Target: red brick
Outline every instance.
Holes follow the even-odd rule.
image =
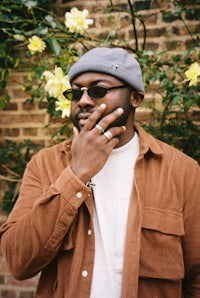
[[[56,119],[53,119],[52,115],[51,117],[50,115],[50,120],[48,121],[52,124],[59,123],[70,123],[70,120],[67,118],[62,118],[61,116]]]
[[[20,291],[20,295],[19,298],[31,298],[35,297],[34,294],[36,294],[32,291],[22,291],[21,293]]]
[[[149,50],[153,51],[154,50],[158,50],[159,46],[159,43],[155,41],[156,42],[146,42],[145,46],[145,50]]]
[[[22,104],[23,110],[30,111],[28,110],[33,110],[35,108],[36,104],[34,103],[26,102]]]
[[[4,258],[3,257],[1,262],[2,264],[2,271],[4,272],[8,272],[8,270],[6,262]]]
[[[195,46],[196,43],[194,43],[196,42],[190,39],[189,39],[187,40],[186,40],[185,44],[186,48],[189,48]]]
[[[155,24],[153,25],[157,24],[158,19],[158,15],[156,14],[152,14],[148,16],[145,20],[145,24],[148,25],[152,25]]]
[[[184,44],[182,40],[172,40],[168,39],[170,40],[166,40],[166,45],[167,49],[172,51],[173,50],[177,50],[175,51],[179,50],[183,50],[185,48]]]
[[[1,290],[0,288],[0,297],[3,298],[18,298],[17,295],[16,291],[14,290]]]
[[[42,102],[40,103],[39,104],[39,109],[47,109],[48,105],[48,103],[46,102]]]
[[[153,37],[158,36],[156,37],[164,36],[168,36],[168,32],[166,26],[165,27],[153,28],[149,28],[146,33],[147,33],[147,37]]]
[[[27,123],[29,127],[31,123],[37,124],[36,123],[44,124],[45,122],[45,120],[44,115],[34,114],[23,115],[23,114],[12,115],[8,114],[4,114],[3,117],[1,115],[0,120],[0,124],[7,125],[15,123],[16,124],[20,124],[22,123],[27,125]]]
[[[16,89],[14,89],[13,92],[13,97],[16,98],[28,98],[29,97],[26,92],[25,92],[20,88]]]
[[[141,109],[142,110],[138,110],[136,113],[135,117],[135,121],[141,123],[148,123],[154,121],[155,121],[150,111],[146,111]]]
[[[17,103],[10,102],[6,104],[4,108],[4,111],[14,111],[18,110],[18,106]]]
[[[25,128],[21,131],[23,131],[23,135],[26,136],[31,136],[29,137],[33,136],[31,137],[36,136],[38,135],[38,129],[36,128]]]
[[[0,128],[0,136],[5,137],[14,137],[19,136],[19,129],[17,128]]]
[[[4,275],[2,274],[0,274],[0,284],[4,284],[5,279],[4,281]],[[3,272],[2,271],[2,273],[3,273]]]
[[[9,79],[7,85],[8,88],[15,88],[20,86],[21,84],[21,87],[24,82],[25,73],[21,72],[18,72],[12,71]]]
[[[7,95],[6,90],[4,89],[0,89],[0,98],[2,95],[2,97]]]

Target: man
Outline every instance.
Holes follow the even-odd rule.
[[[73,138],[55,146],[41,150],[28,164],[24,175],[19,198],[7,221],[1,228],[1,246],[11,272],[17,279],[27,279],[41,272],[36,297],[48,298],[55,297],[59,298],[90,297],[95,298],[136,297],[145,298],[156,297],[163,298],[200,297],[200,204],[199,200],[200,186],[200,176],[198,164],[193,160],[179,151],[147,134],[142,128],[133,125],[135,110],[142,102],[144,95],[144,89],[140,67],[137,61],[123,49],[115,48],[95,48],[82,56],[70,69],[69,76],[72,89],[64,92],[65,96],[72,101],[71,110],[71,119],[74,125],[74,134]]]

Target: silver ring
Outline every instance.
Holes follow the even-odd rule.
[[[111,132],[109,131],[107,131],[103,133],[104,135],[108,140],[109,142],[112,138],[113,137]]]
[[[98,124],[96,124],[95,127],[102,133],[104,133],[104,129]]]

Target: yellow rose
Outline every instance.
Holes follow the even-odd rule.
[[[197,62],[193,62],[195,63],[192,63],[188,70],[185,73],[187,79],[185,80],[189,81],[189,86],[196,85],[197,85],[198,80],[198,76],[200,76],[200,66]]]
[[[88,10],[84,9],[83,11],[78,10],[76,7],[74,7],[69,11],[71,12],[66,12],[65,17],[65,26],[68,28],[71,33],[75,33],[76,32],[82,34],[85,32],[89,25],[93,24],[93,19],[87,19],[88,13],[89,15]]]
[[[56,103],[56,111],[61,111],[62,113],[61,117],[63,118],[65,117],[69,117],[70,113],[70,110],[71,102],[64,97],[63,92],[68,89],[71,88],[67,74],[65,77],[62,68],[60,67],[55,66],[54,75],[52,72],[48,71],[43,72],[42,76],[46,79],[47,82],[45,86],[45,90],[49,93],[50,96],[57,98]]]
[[[45,86],[45,90],[49,93],[49,95],[54,97],[57,98],[66,90],[70,88],[70,85],[68,76],[64,76],[64,74],[62,68],[60,67],[55,66],[54,75],[52,72],[48,71],[44,71],[43,74],[43,78],[44,76],[47,82]]]
[[[45,90],[49,93],[49,95],[53,97],[58,98],[58,96],[62,95],[62,94],[65,90],[70,88],[70,85],[69,80],[67,74],[65,77],[63,71],[60,67],[55,66],[54,75],[52,72],[48,71],[43,72],[43,78],[44,76],[47,82],[45,86]]]
[[[61,111],[62,113],[61,117],[63,118],[65,117],[69,117],[70,114],[71,102],[68,100],[62,95],[61,95],[59,96],[58,97],[58,98],[56,102],[56,111]]]
[[[28,49],[29,49],[32,55],[33,55],[37,52],[41,52],[40,53],[46,48],[46,44],[45,43],[42,39],[35,35],[30,38],[29,39]]]

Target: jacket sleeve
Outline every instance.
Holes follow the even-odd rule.
[[[41,183],[41,175],[48,175],[47,171],[42,171],[36,155],[32,159],[27,166],[24,174],[19,197],[12,211],[9,216],[7,221],[0,229],[2,251],[7,263],[9,269],[15,278],[20,279],[26,279],[35,275],[55,258],[65,236],[69,230],[77,214],[79,208],[87,197],[91,197],[91,189],[87,187],[74,175],[69,166],[63,169],[56,179],[47,185]]]
[[[185,269],[185,277],[183,281],[183,293],[185,298],[195,298],[200,297],[200,169],[198,166],[192,169],[194,174],[189,177],[189,174],[185,183],[187,186],[187,196],[184,207],[184,213],[185,235],[182,241],[184,257]]]

